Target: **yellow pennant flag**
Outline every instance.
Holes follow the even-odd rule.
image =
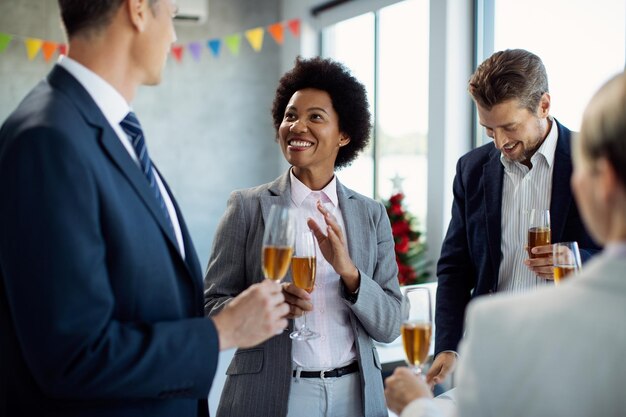
[[[28,38],[24,41],[27,52],[28,57],[31,61],[35,58],[42,46],[43,42],[42,40],[38,39],[30,38]]]
[[[252,48],[257,52],[261,50],[263,42],[264,34],[264,29],[261,27],[256,28],[245,31],[245,35]]]

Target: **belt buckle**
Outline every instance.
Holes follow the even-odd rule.
[[[326,379],[325,374],[327,372],[333,371],[333,368],[329,368],[331,369],[328,369],[320,371],[320,377],[323,381],[324,380]]]

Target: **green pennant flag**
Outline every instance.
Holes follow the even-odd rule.
[[[237,33],[236,34],[230,35],[225,37],[224,40],[225,43],[228,48],[233,55],[237,56],[239,53],[241,38],[241,34]]]
[[[3,33],[0,33],[0,53],[4,52],[4,51],[8,46],[13,38],[12,35],[7,34]]]

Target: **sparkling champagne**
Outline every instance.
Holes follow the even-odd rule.
[[[305,290],[309,293],[313,292],[316,272],[316,257],[303,257],[293,256],[291,263],[293,281],[296,286]]]
[[[556,284],[560,283],[560,281],[571,275],[576,271],[576,267],[573,265],[555,265],[554,268],[554,279]]]
[[[430,323],[422,322],[404,322],[401,327],[402,340],[408,363],[413,366],[422,366],[428,357],[432,332],[432,326]]]
[[[293,248],[288,246],[265,246],[263,249],[262,263],[263,261],[263,272],[266,278],[271,280],[278,281],[282,279],[286,273],[290,263],[291,257],[293,252]]]
[[[547,253],[539,255],[531,252],[532,248],[539,246],[547,245],[551,244],[551,232],[550,228],[542,227],[531,227],[528,232],[528,247],[529,257],[532,258],[548,257],[551,255]]]

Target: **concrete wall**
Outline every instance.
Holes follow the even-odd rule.
[[[199,62],[194,61],[186,50],[182,64],[170,59],[166,67],[162,84],[157,87],[146,87],[141,89],[133,105],[144,127],[151,156],[169,183],[185,215],[203,268],[205,268],[217,223],[224,210],[228,195],[233,189],[252,186],[271,180],[280,174],[284,168],[282,155],[275,143],[270,111],[274,90],[281,73],[282,48],[267,35],[260,53],[255,52],[243,38],[239,56],[233,56],[224,46],[219,58],[214,58],[206,48]],[[24,36],[56,41],[64,41],[56,0],[0,0],[0,32],[19,35],[0,56],[0,121],[4,120],[34,84],[48,73],[54,62],[46,63],[41,55],[28,62],[23,42]],[[202,25],[176,24],[178,42],[203,41],[280,21],[280,0],[229,0],[225,1],[211,1],[208,21]],[[298,41],[286,33],[286,47]]]

